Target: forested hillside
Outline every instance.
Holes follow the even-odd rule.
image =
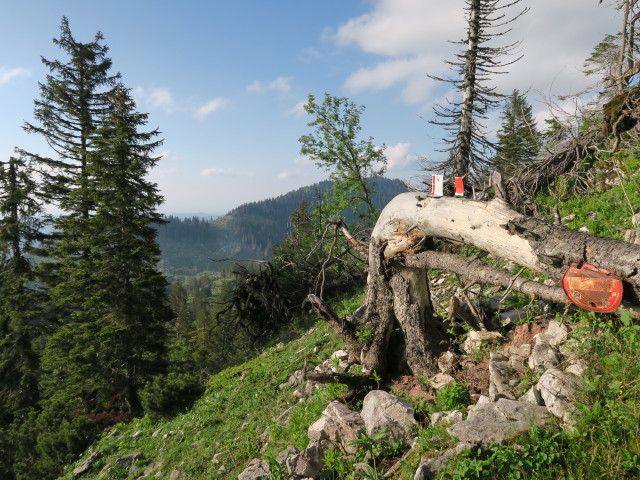
[[[232,210],[225,215],[214,220],[207,220],[195,217],[182,219],[172,216],[167,217],[168,223],[158,227],[158,239],[162,252],[161,269],[169,275],[190,275],[205,271],[221,271],[238,262],[244,264],[243,260],[270,260],[273,246],[282,241],[290,231],[291,225],[290,216],[304,202],[310,212],[318,202],[324,202],[332,187],[332,182],[326,181],[311,186],[304,187],[277,197],[242,205]],[[407,191],[406,185],[400,180],[392,180],[382,177],[371,181],[373,193],[372,197],[375,208],[380,209],[398,194]],[[355,214],[348,208],[339,214],[349,222],[355,221]]]

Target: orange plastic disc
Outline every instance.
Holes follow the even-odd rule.
[[[576,266],[571,266],[565,273],[562,280],[563,289],[570,300],[579,307],[587,310],[604,313],[614,311],[621,303],[623,291],[623,285],[620,277],[615,276],[606,270],[598,268],[586,263]]]

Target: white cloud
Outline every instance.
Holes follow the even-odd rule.
[[[392,146],[387,146],[384,152],[387,162],[387,170],[390,171],[396,169],[406,168],[417,160],[417,156],[411,153],[411,143],[399,143]]]
[[[350,20],[339,28],[334,37],[339,45],[358,45],[364,52],[391,57],[421,54],[439,44],[446,43],[446,39],[455,40],[463,35],[464,21],[462,14],[462,1],[456,1],[394,0],[377,0],[372,11],[359,17]]]
[[[258,93],[268,91],[279,91],[285,93],[291,91],[292,88],[291,83],[295,77],[286,77],[280,76],[270,82],[266,83],[256,80],[249,85],[246,89],[250,92],[256,92]]]
[[[253,172],[243,172],[239,171],[229,168],[220,168],[214,167],[201,171],[200,176],[228,176],[232,177],[253,176]]]
[[[227,99],[221,98],[215,98],[204,105],[196,109],[195,114],[196,117],[201,120],[210,114],[218,110],[228,103]]]
[[[13,69],[8,69],[4,67],[0,67],[0,86],[1,86],[10,81],[12,78],[20,76],[30,76],[31,72],[28,70],[21,67],[11,68]]]
[[[275,177],[279,180],[286,180],[294,178],[298,178],[307,177],[309,176],[309,172],[306,172],[300,169],[297,169],[293,171],[285,171],[280,173]]]
[[[172,94],[168,88],[152,88],[147,94],[151,107],[160,108],[164,110],[168,113],[172,112],[175,106],[175,102]]]
[[[287,112],[288,115],[292,115],[300,117],[306,115],[305,105],[308,103],[308,99],[306,99],[299,102]]]
[[[331,37],[338,45],[355,47],[366,53],[375,56],[369,65],[362,64],[346,79],[345,86],[351,93],[398,88],[405,104],[433,104],[435,97],[441,95],[442,86],[427,77],[427,73],[438,76],[455,75],[442,60],[454,60],[453,54],[460,52],[463,47],[450,42],[463,39],[465,35],[464,1],[393,0],[371,0],[371,11],[341,25]],[[613,8],[582,0],[564,0],[555,2],[538,2],[526,1],[504,13],[511,15],[517,13],[522,6],[530,6],[530,11],[510,25],[512,32],[496,39],[495,46],[521,41],[522,60],[507,68],[509,75],[494,75],[491,80],[498,90],[508,93],[514,88],[539,92],[561,94],[580,92],[589,82],[580,71],[584,60],[606,33],[613,33],[618,30],[620,21]]]

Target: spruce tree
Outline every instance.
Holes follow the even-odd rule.
[[[42,293],[37,287],[35,268],[29,257],[34,242],[41,240],[39,215],[41,211],[41,204],[32,166],[22,156],[0,163],[0,453],[0,477],[6,479],[15,478],[15,465],[23,461],[32,444],[21,432],[39,398],[38,380],[39,376],[38,352],[34,346],[39,336],[37,326],[41,319]]]
[[[34,406],[38,398],[38,359],[33,347],[34,333],[32,325],[39,314],[41,300],[36,285],[35,269],[28,256],[33,243],[42,239],[38,217],[41,211],[41,206],[31,165],[22,157],[17,158],[11,157],[8,162],[0,162],[0,425],[6,424],[22,411]]]
[[[102,124],[92,139],[87,165],[87,178],[91,179],[90,192],[94,210],[89,218],[69,218],[61,225],[81,233],[78,244],[91,254],[80,259],[61,257],[58,267],[58,281],[52,288],[52,296],[61,310],[69,305],[74,306],[62,325],[50,339],[44,357],[48,367],[58,372],[52,379],[56,385],[65,387],[57,394],[70,394],[69,388],[82,399],[83,410],[93,412],[107,408],[124,410],[133,415],[141,413],[139,393],[146,381],[164,370],[165,325],[171,315],[166,296],[167,283],[157,266],[160,253],[155,225],[164,221],[155,210],[162,200],[156,186],[144,177],[159,159],[151,154],[162,142],[156,139],[158,131],[140,132],[147,122],[147,114],[138,113],[127,89],[118,84],[108,95],[109,103]]]
[[[107,57],[108,47],[102,43],[103,37],[101,33],[97,33],[92,43],[81,43],[73,37],[67,18],[63,16],[60,28],[60,37],[52,40],[68,57],[67,61],[42,59],[43,64],[50,70],[45,83],[40,83],[40,98],[34,101],[34,123],[25,122],[24,129],[29,133],[40,134],[55,153],[55,158],[33,155],[38,161],[47,164],[52,174],[47,177],[50,195],[58,201],[60,207],[66,214],[85,217],[89,216],[92,201],[85,188],[81,194],[71,195],[74,190],[85,187],[89,180],[86,169],[92,141],[108,103],[107,93],[115,84],[120,75],[108,74],[113,62]]]
[[[509,174],[519,165],[535,159],[540,151],[539,136],[532,110],[525,97],[516,88],[505,103],[501,116],[502,124],[497,136],[495,164],[498,170],[502,173]]]

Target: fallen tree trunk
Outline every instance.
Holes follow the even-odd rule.
[[[554,302],[567,303],[568,299],[559,285],[544,285],[530,280],[516,278],[507,272],[477,260],[440,252],[422,251],[430,238],[471,245],[496,257],[513,261],[534,271],[542,273],[558,282],[570,264],[585,262],[607,270],[623,279],[625,299],[635,302],[640,298],[640,246],[629,243],[570,230],[565,227],[522,215],[505,202],[497,199],[487,202],[450,197],[433,198],[422,194],[407,193],[396,196],[383,210],[373,231],[369,251],[369,273],[364,320],[373,333],[372,342],[361,347],[352,340],[356,335],[354,325],[346,337],[355,357],[368,369],[382,373],[407,370],[416,375],[431,376],[437,373],[436,359],[448,346],[448,338],[441,321],[433,314],[427,274],[429,269],[441,269],[459,273],[472,282],[498,285]]]
[[[622,278],[630,300],[637,301],[640,296],[640,245],[572,230],[540,219],[521,215],[505,202],[496,199],[489,202],[483,202],[450,197],[430,198],[418,196],[418,202],[414,193],[405,193],[394,198],[383,211],[371,236],[378,242],[387,242],[385,253],[386,258],[411,251],[420,237],[434,237],[474,246],[497,257],[509,260],[558,280],[572,263],[586,262],[605,269]]]

